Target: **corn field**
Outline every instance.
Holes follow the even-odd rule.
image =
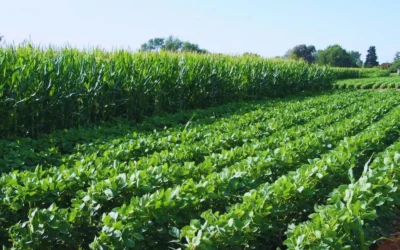
[[[155,113],[171,112],[196,108],[204,108],[233,101],[257,99],[268,97],[283,96],[296,92],[329,88],[333,77],[328,68],[311,66],[301,62],[288,62],[236,56],[160,53],[133,53],[121,50],[110,52],[99,50],[81,51],[71,48],[41,48],[29,46],[10,46],[0,49],[0,134],[4,137],[23,135],[34,136],[56,129],[67,128],[110,120],[116,117],[138,120]]]

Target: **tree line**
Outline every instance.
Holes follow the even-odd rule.
[[[178,38],[173,36],[170,36],[166,38],[159,38],[159,37],[151,39],[147,42],[141,45],[140,51],[158,51],[162,50],[176,52],[188,52],[207,53],[208,51],[199,47],[199,45],[187,41],[183,41]]]
[[[304,44],[296,46],[285,54],[283,58],[288,59],[300,60],[304,60],[309,63],[316,63],[322,65],[327,65],[335,67],[365,67],[369,68],[379,66],[379,64],[375,46],[370,46],[367,52],[366,58],[364,63],[361,58],[362,54],[357,51],[348,51],[343,48],[339,45],[329,45],[326,49],[322,50],[316,50],[315,46],[311,45],[308,46]]]

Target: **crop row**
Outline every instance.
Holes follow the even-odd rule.
[[[231,109],[228,105],[218,108],[213,108],[199,112],[182,112],[181,116],[187,119],[185,123],[181,120],[175,124],[168,122],[169,116],[176,117],[176,115],[167,115],[167,119],[152,118],[133,127],[126,124],[120,124],[110,127],[94,129],[77,129],[66,132],[60,131],[39,139],[22,138],[15,141],[0,140],[0,169],[4,172],[15,170],[31,169],[39,165],[43,167],[65,165],[79,159],[89,154],[93,157],[103,155],[105,151],[116,150],[116,145],[124,151],[129,150],[130,154],[120,157],[130,158],[166,149],[184,140],[186,142],[200,140],[202,134],[209,135],[208,131],[201,134],[195,131],[203,131],[207,130],[215,132],[224,128],[224,124],[233,124],[242,126],[272,118],[278,114],[275,109],[280,111],[282,107],[294,105],[300,109],[313,108],[315,103],[324,104],[318,101],[325,98],[329,101],[326,94],[316,98],[289,98],[281,101],[277,100],[250,104],[239,106],[233,103]],[[230,115],[222,115],[226,110],[230,110],[236,107],[241,109]],[[152,131],[146,132],[147,128],[154,127]],[[154,129],[162,125],[163,129],[159,130]],[[335,94],[333,98],[340,96]]]
[[[177,130],[173,132],[162,134],[157,133],[149,135],[131,135],[99,144],[89,145],[86,150],[82,150],[78,154],[74,154],[64,158],[64,162],[69,161],[61,167],[72,167],[78,165],[89,165],[99,158],[101,158],[103,165],[112,164],[116,159],[127,160],[136,160],[142,154],[146,153],[146,158],[151,157],[151,153],[157,154],[157,150],[153,149],[163,150],[167,149],[169,154],[175,155],[184,148],[192,152],[194,149],[199,154],[199,148],[210,151],[209,148],[212,147],[221,151],[218,146],[230,148],[229,143],[242,145],[244,141],[265,136],[279,129],[284,129],[285,127],[304,123],[321,112],[316,107],[326,104],[336,99],[341,95],[334,95],[330,98],[322,97],[315,98],[311,101],[306,101],[299,103],[283,103],[283,105],[278,105],[273,109],[264,111],[260,110],[243,115],[240,120],[234,119],[230,119],[217,122],[213,125],[200,127],[192,127],[183,131]],[[352,103],[357,102],[361,102],[371,97],[369,95],[355,94],[348,94],[349,101],[343,99],[339,102],[336,102],[334,106],[326,106],[330,108],[343,108]],[[250,131],[243,131],[250,123],[252,126]],[[209,141],[210,137],[216,137],[218,140]],[[207,139],[201,142],[198,138]],[[207,142],[207,147],[204,147],[205,142]],[[94,160],[92,162],[86,159]],[[297,112],[306,109],[308,110]],[[218,139],[223,139],[222,142]],[[268,122],[262,122],[268,120]]]
[[[245,103],[233,103],[203,110],[197,110],[160,116],[148,117],[142,123],[133,124],[125,120],[119,120],[110,124],[88,127],[90,128],[78,128],[66,130],[57,130],[49,134],[44,135],[36,139],[25,137],[12,140],[0,139],[0,166],[3,171],[12,167],[15,169],[26,169],[40,165],[44,166],[51,165],[62,165],[60,159],[65,155],[76,153],[84,153],[85,149],[97,145],[102,145],[112,140],[124,138],[127,139],[135,139],[137,135],[166,134],[172,131],[180,131],[189,125],[192,127],[198,127],[213,123],[223,118],[228,118],[232,116],[237,116],[261,109],[265,109],[276,103],[275,99],[270,101]],[[304,97],[287,99],[288,102],[305,99]]]
[[[318,106],[329,104],[327,103],[335,98],[317,98],[303,102],[283,103],[276,103],[273,108],[269,107],[227,119],[222,119],[210,125],[198,126],[186,126],[180,130],[170,131],[143,136],[138,135],[128,136],[107,142],[101,145],[90,146],[80,152],[69,156],[63,160],[64,162],[80,160],[81,156],[86,154],[95,159],[102,157],[102,164],[111,164],[113,160],[122,161],[127,161],[138,160],[145,155],[148,158],[155,154],[167,152],[170,155],[180,155],[182,156],[167,160],[171,163],[176,160],[180,161],[184,160],[198,162],[203,160],[204,156],[239,146],[252,139],[258,139],[268,135],[278,130],[283,130],[296,124],[303,124],[309,119],[319,114]],[[345,101],[342,103],[349,103]]]
[[[202,211],[211,208],[215,211],[224,211],[225,207],[240,201],[240,197],[248,190],[256,187],[267,180],[272,180],[309,158],[317,157],[321,152],[328,151],[330,147],[335,145],[335,142],[348,133],[355,133],[358,129],[362,129],[363,125],[351,126],[351,122],[373,112],[368,111],[352,119],[348,119],[333,125],[325,127],[320,133],[313,131],[292,142],[288,142],[273,151],[267,151],[253,158],[249,158],[218,173],[213,173],[198,183],[194,184],[189,181],[170,189],[158,191],[154,194],[131,200],[130,205],[114,211],[118,213],[119,218],[115,221],[104,219],[105,226],[98,240],[94,245],[99,242],[103,248],[108,244],[118,245],[118,240],[121,244],[130,238],[115,237],[114,232],[116,228],[112,226],[121,220],[123,226],[121,232],[130,235],[142,232],[145,242],[138,241],[139,247],[148,247],[152,244],[164,244],[172,239],[167,229],[172,229],[167,225],[181,226],[192,218],[199,216]],[[144,209],[140,204],[147,204]],[[342,130],[332,128],[342,127]],[[187,201],[189,197],[194,200]]]
[[[386,77],[390,76],[390,72],[388,70],[384,70],[375,68],[331,68],[331,70],[332,70],[336,80],[348,79],[365,78]]]
[[[194,249],[209,249],[234,247],[241,248],[248,246],[252,247],[266,245],[273,247],[282,244],[283,233],[288,224],[303,220],[313,211],[314,205],[324,199],[334,187],[346,182],[349,169],[353,168],[356,176],[360,173],[360,164],[364,164],[374,152],[379,152],[389,145],[398,138],[399,134],[398,118],[400,114],[400,108],[396,107],[383,118],[355,136],[343,139],[333,150],[317,159],[311,160],[309,164],[303,165],[294,171],[282,176],[273,183],[267,183],[245,194],[242,202],[230,207],[229,211],[221,214],[218,212],[214,213],[210,210],[203,213],[202,217],[205,222],[201,225],[199,220],[193,220],[191,224],[182,228],[180,238],[185,239],[187,248]],[[96,244],[100,244],[109,242],[116,237],[104,230],[103,234],[98,238]]]
[[[316,207],[316,212],[310,215],[310,220],[297,225],[290,225],[286,234],[288,238],[284,244],[290,249],[367,249],[378,239],[386,236],[393,232],[390,226],[397,210],[396,206],[399,204],[400,197],[399,193],[400,163],[400,142],[396,142],[383,153],[378,156],[370,166],[366,164],[362,175],[356,182],[353,178],[351,184],[346,185],[342,185],[335,189],[330,196],[328,204]]]
[[[17,224],[14,228],[31,228],[23,235],[15,236],[12,240],[21,246],[28,247],[27,242],[34,242],[39,246],[59,244],[64,245],[85,244],[90,242],[90,231],[94,233],[100,229],[95,219],[114,206],[125,204],[132,196],[131,204],[113,212],[103,218],[103,231],[92,246],[106,245],[111,242],[116,245],[121,244],[132,246],[135,242],[144,246],[151,244],[164,244],[163,239],[171,238],[168,232],[173,221],[175,226],[183,225],[193,217],[198,216],[204,209],[216,207],[220,209],[226,204],[241,202],[240,197],[247,189],[254,188],[266,180],[272,180],[300,163],[317,156],[331,147],[346,134],[350,135],[359,131],[375,120],[377,120],[396,103],[396,98],[392,97],[381,109],[377,109],[376,100],[372,99],[364,104],[362,108],[353,107],[337,114],[329,114],[309,123],[314,125],[311,125],[300,133],[295,129],[289,137],[303,136],[303,138],[286,141],[275,150],[276,146],[271,148],[266,145],[255,155],[224,169],[218,173],[218,168],[210,167],[203,180],[198,182],[192,180],[176,179],[171,172],[163,173],[167,171],[180,170],[180,167],[156,168],[144,171],[133,171],[117,175],[104,181],[94,182],[86,192],[78,193],[78,199],[72,200],[72,209],[58,209],[54,204],[48,209],[33,209],[30,213],[30,221],[26,224]],[[329,127],[318,133],[315,130],[346,116],[358,112],[355,110],[362,110],[361,114]],[[152,194],[144,195],[149,189],[157,190],[157,185],[162,182],[173,184],[183,182],[179,185],[163,190],[159,190]],[[41,227],[37,228],[33,226],[38,220],[42,220]],[[110,218],[117,220],[112,223],[118,228],[110,227]],[[73,237],[77,242],[65,240]],[[171,178],[165,182],[164,178]],[[149,240],[143,241],[143,237]],[[288,135],[283,135],[281,139]]]
[[[336,82],[335,85],[337,88],[341,88],[366,89],[377,89],[400,88],[400,77],[382,77],[378,78],[358,79],[353,79],[343,80]]]
[[[181,151],[178,150],[164,153],[155,153],[142,158],[135,162],[124,162],[120,163],[109,157],[110,165],[101,165],[101,161],[107,161],[106,157],[92,159],[95,163],[78,161],[72,164],[73,168],[59,167],[43,170],[39,168],[32,172],[28,171],[3,175],[1,179],[2,199],[1,207],[10,213],[2,216],[4,221],[17,221],[21,216],[26,215],[28,209],[32,207],[42,207],[53,202],[66,207],[70,204],[68,200],[75,196],[75,192],[85,188],[89,185],[104,180],[108,183],[118,186],[118,180],[122,174],[126,176],[131,176],[131,185],[137,185],[135,177],[141,181],[141,192],[145,192],[151,189],[177,182],[180,179],[186,179],[189,174],[193,178],[198,179],[215,169],[220,169],[229,164],[244,158],[266,147],[277,147],[282,143],[302,134],[308,131],[312,127],[299,125],[283,134],[280,130],[286,127],[295,125],[294,121],[298,121],[299,116],[303,119],[310,119],[325,111],[329,114],[316,120],[311,126],[317,128],[335,121],[343,116],[348,116],[360,109],[359,104],[352,104],[356,100],[361,103],[369,99],[374,100],[370,94],[348,94],[348,98],[338,99],[334,96],[330,98],[316,98],[315,105],[332,102],[332,104],[323,106],[318,110],[311,109],[296,114],[292,112],[298,109],[300,105],[286,106],[286,111],[276,110],[283,115],[274,121],[270,120],[264,131],[265,135],[256,140],[260,127],[247,128],[248,133],[243,133],[243,138],[252,139],[251,134],[256,137],[241,146],[231,150],[207,156],[204,161],[197,165],[189,161],[192,154],[177,156]],[[188,145],[185,150],[197,152],[195,147]],[[344,109],[336,114],[330,115],[338,109]],[[176,158],[181,159],[175,164],[171,164]],[[11,222],[2,222],[4,227]],[[307,100],[305,106],[312,105]],[[116,191],[124,187],[115,187]],[[346,108],[350,103],[352,108]],[[275,131],[275,133],[270,136],[268,135]],[[258,133],[250,133],[254,130]],[[231,131],[227,130],[227,135]]]

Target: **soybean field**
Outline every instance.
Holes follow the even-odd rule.
[[[374,92],[327,91],[323,93],[295,96],[264,101],[233,103],[211,108],[149,118],[138,126],[122,124],[55,132],[35,139],[23,139],[15,141],[2,140],[2,167],[0,203],[1,244],[18,249],[87,249],[164,249],[169,248],[202,249],[230,249],[287,247],[291,249],[358,248],[366,247],[390,230],[386,227],[393,218],[399,196],[397,189],[400,159],[399,146],[400,95],[397,91]]]

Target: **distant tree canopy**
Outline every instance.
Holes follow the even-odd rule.
[[[148,42],[141,45],[141,50],[144,51],[156,51],[161,49],[164,45],[164,38],[152,38],[154,39],[150,39]]]
[[[141,51],[159,51],[161,50],[177,52],[179,51],[184,52],[188,52],[207,53],[207,50],[202,49],[196,44],[191,43],[186,41],[182,41],[178,38],[176,37],[170,36],[166,38],[155,38],[151,39],[147,42],[141,45]]]
[[[393,62],[400,60],[400,51],[398,52],[396,52]]]
[[[393,62],[390,67],[389,70],[392,72],[397,72],[398,69],[400,69],[400,51],[398,52],[396,52],[394,58]]]
[[[247,52],[245,52],[245,54],[244,52],[242,56],[255,57],[261,58],[261,56],[255,53]]]
[[[378,56],[377,58],[376,50],[375,46],[370,46],[367,52],[366,60],[365,61],[364,66],[368,68],[369,68],[380,65],[379,64],[378,60],[377,62]]]
[[[321,65],[327,65],[335,67],[357,67],[356,61],[354,59],[352,55],[351,55],[344,49],[339,45],[330,45],[332,46],[328,46],[325,50],[319,50],[317,56],[317,63]]]
[[[391,64],[390,68],[389,68],[391,72],[396,72],[399,68],[400,70],[400,59],[397,60]]]
[[[353,59],[355,63],[358,67],[362,67],[363,63],[362,59],[361,61],[361,55],[363,55],[359,52],[357,51],[349,51],[348,53],[350,54]]]
[[[298,45],[291,49],[286,53],[284,57],[289,59],[293,59],[297,60],[302,59],[311,64],[312,62],[313,64],[316,60],[316,50],[315,46],[311,45],[308,46],[304,44],[300,44],[302,45]]]

